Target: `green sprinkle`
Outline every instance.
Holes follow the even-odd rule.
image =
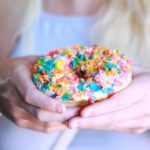
[[[105,58],[107,61],[111,61],[112,59],[111,58],[106,56]]]
[[[38,61],[38,64],[42,66],[43,65],[45,65],[46,61],[44,57],[40,57]]]
[[[77,87],[80,91],[84,91],[84,86],[81,84],[80,83]]]
[[[97,84],[93,82],[92,82],[88,85],[90,89],[90,90],[95,92],[100,90],[100,86]]]
[[[85,83],[85,79],[84,78],[80,78],[80,81],[82,84]]]
[[[57,87],[58,88],[62,87],[62,84],[58,84],[56,85]]]
[[[117,54],[119,54],[120,53],[118,49],[116,49],[115,52]]]
[[[64,54],[69,55],[70,55],[71,51],[68,49],[67,48],[64,52]]]
[[[74,58],[72,62],[72,66],[74,70],[76,68],[79,61],[79,59],[78,58]]]
[[[86,48],[84,46],[80,46],[80,49],[83,50]]]
[[[64,101],[69,101],[71,98],[71,94],[69,93],[64,93],[62,97],[60,98]]]

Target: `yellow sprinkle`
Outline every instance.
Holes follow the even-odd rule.
[[[41,83],[44,84],[44,80],[40,77],[38,78]]]
[[[48,87],[49,90],[53,90],[54,88],[51,86]]]
[[[55,62],[56,68],[59,69],[63,69],[65,65],[65,61],[60,59],[57,59]]]
[[[118,74],[117,69],[113,68],[112,67],[111,71],[113,75],[117,75]]]

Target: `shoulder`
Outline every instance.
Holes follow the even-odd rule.
[[[23,21],[23,17],[25,13],[26,5],[27,1],[23,0],[1,0],[0,9],[0,52],[3,51],[5,51],[6,54],[6,51],[11,51],[12,48],[14,43],[15,43],[16,34],[21,27]]]

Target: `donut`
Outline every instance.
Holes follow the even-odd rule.
[[[132,80],[132,65],[131,61],[127,59],[124,55],[119,52],[119,50],[112,50],[106,47],[98,45],[88,46],[81,46],[77,44],[70,48],[71,47],[65,48],[57,48],[51,51],[46,55],[40,56],[37,62],[33,66],[33,82],[37,88],[42,92],[49,96],[58,100],[65,104],[67,106],[78,106],[82,107],[95,102],[104,100],[108,98],[117,93],[129,85]]]

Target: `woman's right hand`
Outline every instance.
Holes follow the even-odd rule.
[[[12,59],[0,62],[0,73],[1,71],[0,78],[0,109],[3,115],[5,116],[12,121],[17,125],[24,128],[28,128],[33,130],[45,132],[57,131],[66,129],[68,127],[63,123],[65,122],[72,117],[78,114],[79,108],[68,108],[66,109],[64,105],[61,103],[49,97],[37,90],[32,81],[32,67],[34,62],[38,60],[36,56],[30,56],[28,57],[19,58],[15,59]]]

